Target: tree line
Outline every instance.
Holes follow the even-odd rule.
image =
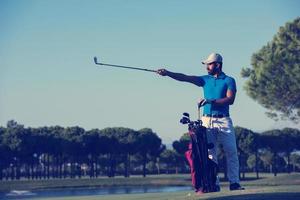
[[[157,134],[150,129],[146,128],[136,131],[132,129],[120,127],[100,129],[94,129],[86,131],[82,128],[77,126],[64,128],[59,126],[35,128],[26,128],[14,121],[9,121],[6,128],[0,126],[0,179],[19,179],[23,177],[30,179],[53,178],[64,178],[68,177],[72,178],[85,176],[96,177],[103,175],[110,177],[123,173],[125,177],[129,177],[131,169],[146,176],[147,170],[146,165],[151,161],[156,159],[165,148]]]
[[[65,127],[56,126],[33,128],[26,128],[22,125],[12,120],[7,122],[7,127],[0,127],[0,180],[11,180],[24,178],[31,179],[70,178],[78,178],[85,177],[96,178],[100,176],[104,176],[113,177],[117,175],[122,175],[127,178],[132,174],[138,174],[145,176],[150,173],[152,174],[169,173],[189,173],[189,168],[183,153],[188,149],[189,137],[186,132],[179,140],[175,140],[172,145],[174,149],[167,149],[160,137],[149,128],[145,128],[137,131],[132,129],[121,127],[115,127],[111,128],[86,130],[78,126],[63,128]],[[240,127],[235,127],[240,164],[241,178],[245,177],[245,172],[256,172],[258,177],[260,172],[271,172],[275,175],[279,172],[288,172],[300,170],[300,155],[294,152],[300,149],[300,131],[297,129],[286,128],[281,130],[272,130],[261,133],[256,133],[248,129]],[[219,166],[220,170],[227,176],[226,171],[226,159],[221,146],[218,154]]]

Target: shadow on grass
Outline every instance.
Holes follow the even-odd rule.
[[[243,178],[240,178],[241,181],[253,181],[258,180],[265,179],[265,177],[261,177],[257,179],[256,177],[247,177]],[[220,181],[222,182],[225,182],[229,180],[227,179],[226,179],[222,177],[221,179],[220,177]]]
[[[209,198],[211,200],[293,200],[300,199],[300,192],[290,193],[286,192],[283,192],[279,193],[267,193],[253,194],[235,195],[223,197]]]
[[[254,181],[258,180],[267,179],[265,177],[261,177],[258,179],[255,177],[247,177],[239,179],[242,181]],[[222,177],[220,178],[220,182],[228,182],[228,179],[226,179]],[[193,179],[189,178],[185,178],[184,181],[190,181]]]

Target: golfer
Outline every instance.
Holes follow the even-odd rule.
[[[164,69],[158,69],[157,73],[162,76],[168,76],[178,81],[182,81],[191,83],[203,88],[204,92],[204,99],[199,100],[199,105],[204,106],[202,121],[204,126],[207,127],[207,132],[208,142],[212,142],[214,144],[214,148],[209,150],[209,157],[217,163],[217,147],[219,143],[223,146],[227,162],[227,167],[228,177],[230,184],[229,190],[241,190],[245,189],[239,184],[239,163],[237,154],[236,139],[232,121],[229,114],[229,106],[234,103],[236,92],[236,84],[234,78],[226,75],[222,70],[223,59],[221,55],[216,53],[211,53],[206,60],[201,63],[207,66],[208,75],[200,76],[191,76],[179,73],[175,73]]]

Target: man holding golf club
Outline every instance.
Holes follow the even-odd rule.
[[[157,70],[157,73],[162,76],[168,76],[178,81],[188,82],[203,88],[204,92],[204,99],[199,100],[199,105],[204,107],[202,119],[203,124],[207,129],[208,142],[212,142],[214,144],[214,148],[209,150],[209,157],[217,163],[217,152],[216,148],[218,143],[222,144],[226,156],[228,177],[230,184],[229,190],[243,190],[239,183],[239,163],[237,153],[236,140],[233,125],[229,113],[229,106],[234,103],[236,92],[236,85],[235,80],[231,77],[226,75],[222,70],[223,59],[221,55],[216,53],[211,53],[208,57],[202,64],[205,64],[209,75],[199,76],[191,76],[180,73],[176,73],[163,69]]]

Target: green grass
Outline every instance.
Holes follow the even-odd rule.
[[[223,191],[218,193],[208,193],[201,196],[196,196],[193,192],[189,191],[178,192],[162,193],[133,194],[118,195],[96,196],[82,196],[80,197],[44,198],[38,200],[78,200],[82,199],[87,200],[99,200],[97,199],[106,200],[196,200],[200,199],[219,200],[265,200],[295,200],[300,199],[300,186],[274,186],[272,187],[268,186],[266,187],[258,187],[248,188],[244,191],[228,191],[224,187],[223,189],[227,191]]]
[[[46,189],[67,188],[90,187],[101,187],[124,186],[132,186],[136,185],[140,186],[151,185],[156,185],[179,186],[191,186],[191,179],[189,174],[180,174],[178,175],[150,175],[144,178],[141,176],[132,176],[129,178],[119,177],[111,178],[103,177],[95,179],[86,178],[78,179],[60,179],[38,180],[24,180],[2,181],[0,183],[0,192],[7,192],[11,190],[33,190]],[[255,173],[247,173],[247,180],[255,180]],[[273,175],[268,173],[261,173],[260,176],[263,180],[268,177],[273,177]]]
[[[241,184],[247,188],[243,191],[228,191],[228,182],[222,182],[222,191],[217,193],[208,193],[201,196],[196,196],[192,190],[177,192],[153,193],[139,194],[106,195],[70,197],[52,198],[40,198],[40,200],[77,200],[81,199],[90,200],[94,200],[98,199],[105,200],[148,200],[195,200],[199,199],[220,200],[248,200],[252,199],[259,200],[280,200],[278,199],[288,200],[292,199],[295,200],[300,199],[300,174],[295,173],[290,175],[284,174],[279,174],[276,178],[271,175],[263,174],[260,180],[242,181]],[[66,187],[64,184],[69,184],[67,187],[78,187],[82,184],[88,184],[93,186],[103,186],[101,187],[110,186],[133,185],[191,185],[189,175],[162,175],[158,176],[151,176],[144,178],[140,177],[122,178],[123,177],[109,179],[107,178],[75,180],[59,180],[37,181],[23,181],[23,184],[29,184],[25,186],[38,189],[47,188],[58,188],[61,186]],[[7,181],[11,183],[1,182],[0,188],[7,187],[8,184],[11,187],[16,186],[17,181]],[[1,183],[5,183],[6,187]]]
[[[29,190],[52,189],[72,188],[93,187],[103,187],[126,186],[144,186],[148,185],[157,186],[163,185],[172,186],[178,186],[191,185],[190,176],[186,174],[184,175],[151,175],[144,178],[140,176],[133,176],[129,178],[120,177],[110,178],[103,177],[95,179],[84,178],[80,179],[61,179],[39,180],[26,180],[2,181],[0,185],[0,192],[7,192],[13,190]]]

